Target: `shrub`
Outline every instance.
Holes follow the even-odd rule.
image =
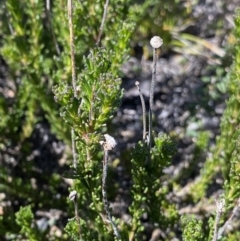
[[[200,180],[194,187],[193,198],[197,200],[205,195],[206,188],[220,167],[224,178],[224,198],[226,205],[224,210],[224,201],[216,201],[216,219],[209,218],[209,226],[196,216],[184,216],[180,218],[176,205],[168,197],[171,186],[164,183],[164,169],[170,165],[171,159],[177,150],[175,142],[166,134],[155,135],[152,130],[154,83],[156,76],[157,47],[153,47],[154,66],[149,103],[148,130],[146,134],[146,121],[145,104],[139,88],[143,109],[143,139],[137,143],[128,157],[131,162],[131,175],[133,183],[131,189],[131,201],[127,209],[130,216],[128,221],[113,216],[108,200],[112,188],[108,168],[109,151],[113,151],[116,144],[115,139],[110,135],[108,127],[115,111],[119,107],[123,93],[119,69],[126,59],[130,48],[129,39],[133,35],[136,23],[140,22],[145,10],[155,2],[147,0],[142,9],[136,4],[131,6],[130,1],[117,0],[108,5],[108,1],[93,1],[76,2],[68,1],[68,18],[65,10],[65,1],[60,0],[51,2],[10,0],[5,3],[7,13],[3,22],[4,33],[1,53],[8,66],[14,90],[14,99],[0,97],[0,109],[1,151],[17,145],[22,146],[21,159],[15,166],[22,168],[21,172],[16,174],[13,179],[8,178],[11,169],[6,165],[1,169],[0,177],[2,182],[1,189],[7,191],[11,204],[17,196],[19,204],[34,203],[32,210],[29,206],[21,207],[14,217],[15,210],[14,205],[4,213],[4,218],[0,219],[1,235],[8,239],[49,240],[100,240],[142,240],[147,229],[144,222],[144,218],[156,229],[173,230],[168,232],[164,239],[171,240],[179,235],[176,230],[182,225],[182,240],[216,240],[222,238],[227,223],[231,221],[240,205],[233,202],[239,197],[238,173],[239,169],[239,127],[239,89],[238,85],[239,73],[239,45],[237,40],[234,49],[234,63],[232,67],[229,88],[230,97],[221,124],[221,133],[212,157],[206,161]],[[61,179],[59,174],[36,171],[34,163],[27,162],[31,153],[31,138],[36,124],[44,119],[48,121],[52,132],[67,145],[72,146],[72,164],[63,176],[74,180],[67,205],[65,197],[57,197],[60,191],[56,188],[61,185]],[[52,207],[65,211],[68,205],[68,214],[75,217],[68,220],[65,229],[65,234],[49,234],[57,220],[49,221],[48,226],[43,228],[34,218],[33,211],[36,207]],[[205,132],[199,137],[198,148],[205,148],[208,137]],[[240,20],[238,12],[235,19],[235,38],[239,39]],[[42,190],[33,187],[35,178],[43,182]],[[237,240],[237,233],[226,235],[226,240]],[[229,219],[225,217],[230,208],[234,209]],[[164,5],[164,15],[170,5]],[[164,39],[171,39],[167,33]],[[199,155],[197,148],[195,155]],[[218,230],[220,224],[224,225]]]

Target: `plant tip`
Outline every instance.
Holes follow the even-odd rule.
[[[160,37],[156,36],[155,36],[151,38],[150,43],[152,47],[156,49],[160,47],[163,43],[163,41]]]

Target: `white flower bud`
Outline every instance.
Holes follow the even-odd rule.
[[[156,49],[160,47],[163,43],[163,40],[159,37],[157,36],[153,36],[155,37],[151,38],[150,43],[152,47]]]

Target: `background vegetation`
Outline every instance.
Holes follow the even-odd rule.
[[[228,5],[225,1],[213,2],[171,0],[166,2],[151,0],[146,1],[122,0],[110,1],[101,41],[98,41],[105,1],[74,1],[73,12],[74,50],[76,77],[76,87],[72,83],[72,64],[67,1],[59,0],[49,1],[1,0],[0,41],[1,68],[0,75],[0,240],[206,240],[237,240],[240,223],[236,219],[239,203],[239,116],[240,16],[238,12],[234,13],[235,0]],[[153,35],[159,35],[165,43],[159,52],[160,60],[158,64],[153,123],[154,132],[153,145],[149,147],[146,140],[142,138],[142,121],[145,117],[141,110],[139,92],[133,83],[137,80],[143,80],[140,85],[146,105],[149,110],[148,92],[150,88],[152,49],[148,42]],[[102,147],[99,143],[105,141],[104,134],[113,135],[119,144],[109,154],[109,165],[102,166],[106,159],[106,142]],[[102,180],[106,166],[108,170],[106,190],[108,201],[103,199]],[[68,196],[73,189],[78,195],[69,201]],[[105,208],[110,203],[111,223]],[[126,117],[127,110],[136,114]],[[119,236],[113,230],[114,225],[118,228]],[[135,90],[134,94],[128,94],[131,87]],[[176,66],[181,66],[178,75]],[[76,153],[76,164],[72,162]],[[149,85],[143,85],[148,78]],[[184,92],[188,99],[184,102]],[[206,124],[208,117],[211,124]],[[130,137],[123,134],[129,132]]]

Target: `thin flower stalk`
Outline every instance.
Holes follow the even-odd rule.
[[[96,42],[96,46],[99,46],[101,39],[104,27],[104,26],[106,19],[108,8],[109,4],[109,0],[106,0],[104,7],[104,11],[102,19],[100,28],[98,36]]]
[[[149,141],[148,139],[149,152],[151,149],[152,143],[152,115],[153,111],[154,95],[154,91],[156,79],[157,57],[158,59],[157,53],[157,49],[161,46],[163,42],[161,38],[156,36],[155,36],[151,39],[150,43],[153,49],[153,63],[152,74],[152,78],[150,92],[150,96],[149,101],[150,105],[149,110]]]
[[[143,142],[146,138],[146,108],[144,99],[141,91],[139,86],[139,82],[137,81],[136,80],[135,84],[139,92],[140,99],[141,101],[142,109],[143,117],[142,115],[143,121]]]
[[[102,144],[104,148],[103,166],[102,185],[102,194],[104,209],[107,216],[108,222],[111,224],[115,237],[120,240],[121,238],[120,234],[116,225],[113,220],[110,212],[109,205],[107,198],[107,187],[106,183],[107,181],[108,163],[108,151],[113,149],[116,145],[114,138],[107,134],[105,135],[104,135],[106,142],[100,142],[101,146]]]

